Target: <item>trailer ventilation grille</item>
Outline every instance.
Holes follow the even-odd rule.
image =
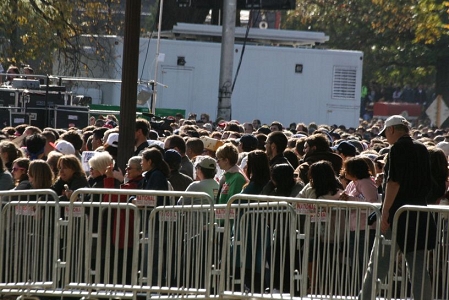
[[[338,66],[334,66],[333,73],[332,98],[335,99],[355,99],[356,93],[356,83],[357,69],[356,67]]]

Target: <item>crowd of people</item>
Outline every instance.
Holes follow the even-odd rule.
[[[385,188],[393,189],[389,183],[395,182],[414,190],[410,184],[405,185],[400,175],[400,168],[412,165],[412,161],[401,161],[395,170],[390,169],[398,158],[389,155],[399,138],[406,136],[418,143],[422,154],[416,160],[427,159],[429,170],[419,167],[411,173],[420,178],[428,176],[428,185],[420,191],[419,204],[435,204],[445,197],[448,174],[449,134],[447,130],[420,126],[413,129],[403,117],[395,116],[385,120],[362,121],[357,128],[348,128],[344,126],[292,123],[286,126],[277,121],[263,125],[256,119],[251,122],[225,121],[212,122],[207,114],[203,113],[198,120],[192,113],[186,120],[181,114],[174,117],[169,129],[159,132],[152,129],[149,121],[142,118],[135,119],[135,154],[129,158],[125,171],[115,165],[120,135],[119,122],[114,115],[92,117],[89,126],[69,129],[39,128],[25,124],[14,127],[4,127],[0,136],[1,164],[3,168],[0,174],[0,190],[53,189],[64,200],[69,200],[73,191],[83,187],[187,191],[199,191],[207,193],[218,204],[226,203],[236,193],[377,203],[381,201],[379,195],[387,195],[389,213],[383,210],[382,229],[386,232],[396,209],[408,201],[393,205],[396,195],[391,196]],[[370,248],[374,240],[374,226],[368,224],[368,216],[364,215],[360,218],[351,218],[350,230],[369,230]],[[88,161],[89,169],[84,168],[81,161],[83,151],[94,151],[95,155]],[[352,238],[351,243],[353,251],[364,251],[365,241]],[[177,204],[201,204],[200,199],[177,198]],[[157,206],[167,204],[164,197],[157,197]],[[116,196],[113,201],[133,201]],[[99,198],[93,201],[103,201]]]
[[[378,102],[401,103],[415,104],[420,106],[422,112],[419,118],[422,123],[429,121],[425,113],[423,113],[436,98],[435,89],[434,85],[419,84],[415,86],[408,84],[403,85],[397,84],[392,84],[382,85],[374,81],[371,81],[368,86],[363,86],[361,98],[361,117],[367,120],[371,120],[374,114],[373,105]]]

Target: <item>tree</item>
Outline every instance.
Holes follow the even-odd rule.
[[[75,76],[94,76],[96,71],[91,69],[101,68],[108,71],[111,52],[111,45],[95,37],[99,35],[116,35],[123,36],[125,0],[6,0],[0,2],[0,9],[2,13],[0,17],[0,62],[6,67],[10,64],[31,64],[38,74],[54,74],[52,63],[56,58],[65,69],[55,71],[60,74]],[[178,8],[177,0],[165,0],[162,30],[169,30],[178,22],[203,23],[208,13],[207,9],[197,10],[190,8]],[[158,1],[152,0],[142,0],[141,34],[145,35],[157,29],[155,25]]]
[[[445,61],[449,55],[447,48],[447,32],[443,25],[447,17],[447,13],[442,0],[425,0],[421,1],[405,0],[360,0],[356,1],[344,0],[302,0],[295,11],[288,13],[284,28],[323,31],[330,36],[330,41],[326,46],[333,48],[360,50],[364,52],[364,80],[377,79],[384,83],[394,82],[399,83],[430,81],[436,70],[438,76],[442,76],[440,68],[441,62]]]

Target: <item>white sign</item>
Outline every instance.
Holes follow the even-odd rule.
[[[426,113],[430,119],[432,123],[438,127],[439,127],[446,121],[449,116],[449,109],[445,102],[441,96],[438,96],[430,105],[426,110]]]
[[[88,162],[90,159],[91,158],[99,152],[91,151],[83,151],[82,154],[81,161],[83,168],[83,169],[85,172],[89,172],[90,170],[90,166],[89,166]]]
[[[215,209],[215,218],[218,219],[225,219],[226,217],[226,210],[225,208],[223,209]],[[230,209],[229,212],[229,219],[234,219],[235,217],[235,211],[234,209]]]
[[[296,203],[296,213],[299,214],[309,215],[311,217],[310,222],[314,223],[317,222],[326,222],[327,220],[327,215],[326,211],[322,210],[322,208],[318,209],[316,205],[315,204],[303,203]]]
[[[15,215],[31,216],[35,216],[36,214],[35,207],[30,205],[20,205],[15,207]]]
[[[136,206],[143,206],[156,207],[156,197],[151,195],[138,195],[136,196],[136,200],[135,202]]]
[[[296,213],[299,214],[315,214],[317,209],[316,205],[315,204],[301,203],[296,203]]]
[[[160,215],[159,220],[165,222],[176,222],[177,220],[177,212],[168,211],[164,211],[159,214]]]
[[[78,206],[73,206],[72,209],[72,216],[75,217],[83,217],[84,215],[84,207]],[[70,212],[70,207],[68,206],[66,206],[64,210],[66,216],[69,216]]]

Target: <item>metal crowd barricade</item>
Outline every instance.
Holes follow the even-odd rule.
[[[255,196],[238,194],[232,197],[226,206],[223,245],[220,263],[220,293],[227,298],[278,298],[280,293],[284,298],[338,299],[357,296],[373,245],[379,241],[379,222],[372,227],[366,226],[367,218],[374,211],[380,220],[380,212],[377,206],[369,203],[342,201],[335,201],[281,197]]]
[[[139,190],[91,189],[78,189],[72,194],[70,202],[61,202],[62,217],[67,226],[62,231],[62,256],[65,266],[63,277],[63,285],[64,295],[91,297],[105,297],[134,298],[141,294],[150,297],[208,297],[210,293],[210,284],[211,254],[213,226],[213,202],[206,193],[187,193]],[[176,200],[180,197],[196,199],[195,203],[202,202],[202,205],[174,205]]]
[[[387,281],[385,285],[387,289],[387,298],[402,298],[400,299],[410,298],[414,290],[418,287],[422,290],[422,295],[413,295],[415,299],[448,299],[449,295],[449,252],[448,229],[449,206],[440,205],[418,206],[407,205],[400,208],[394,216],[392,227],[391,244],[391,251]],[[404,246],[404,252],[408,253],[407,255],[401,252],[398,252],[399,248],[398,242],[400,241],[399,235],[406,236],[408,241]],[[431,284],[430,291],[425,288],[425,275]],[[428,232],[436,231],[434,242],[429,236]],[[413,273],[409,268],[411,263],[413,266]],[[404,230],[398,230],[402,225]],[[423,231],[418,230],[422,226]],[[422,256],[418,254],[421,251]]]
[[[59,288],[58,283],[59,229],[57,225],[59,220],[58,197],[52,190],[25,190],[21,191],[0,191],[0,196],[2,203],[2,212],[0,218],[0,244],[2,248],[0,252],[0,294],[21,295],[40,295],[51,294]]]

